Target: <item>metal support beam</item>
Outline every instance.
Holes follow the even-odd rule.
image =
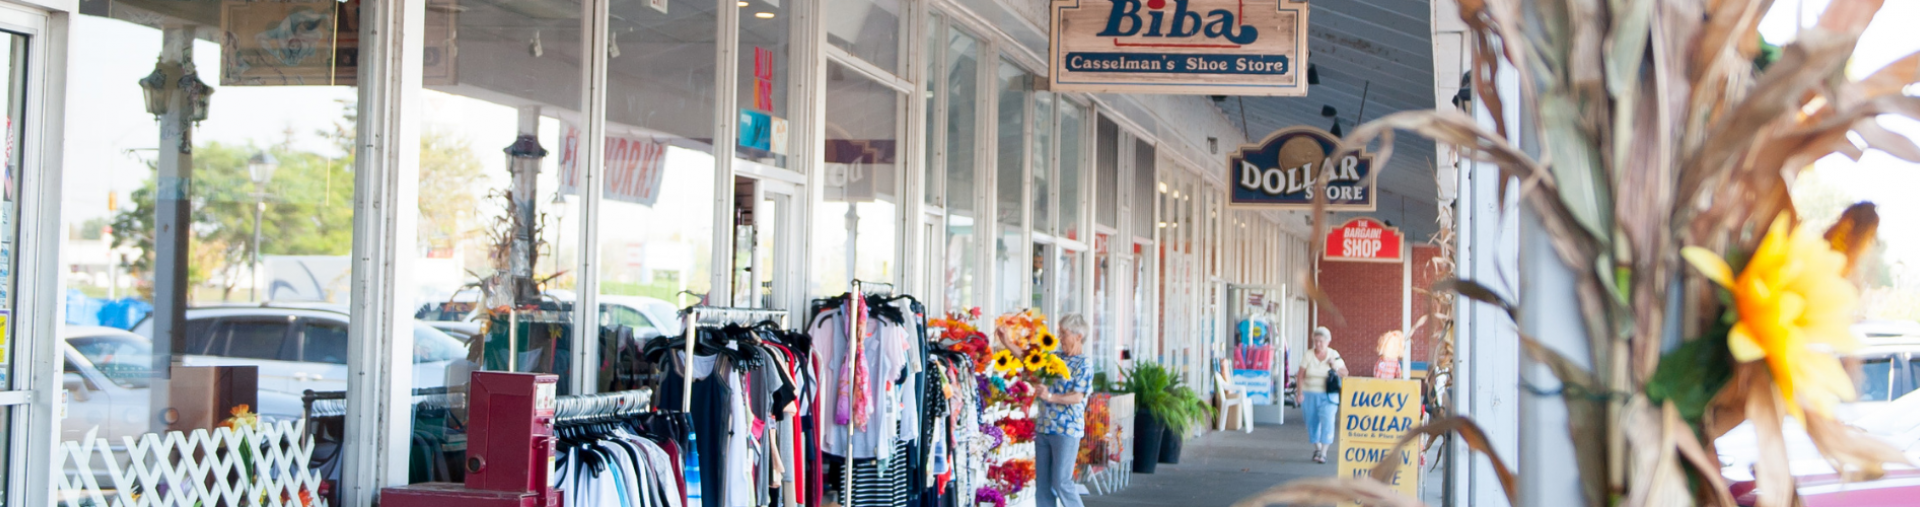
[[[170,90],[166,113],[161,115],[159,148],[156,152],[158,170],[155,200],[153,324],[152,329],[152,368],[157,375],[149,390],[150,402],[147,416],[150,427],[163,428],[169,426],[160,413],[171,405],[170,375],[172,368],[181,364],[181,355],[175,352],[184,349],[184,313],[189,303],[190,215],[191,184],[193,175],[191,99],[177,90],[180,79],[192,65],[194,35],[198,28],[191,25],[173,25],[162,29],[162,51],[157,68],[165,74],[164,87]]]
[[[570,392],[577,395],[598,392],[599,351],[598,276],[600,269],[600,253],[599,229],[603,198],[603,190],[607,88],[607,72],[610,56],[610,41],[606,28],[609,24],[610,0],[586,0],[582,23],[586,51],[582,74],[582,110],[584,114],[584,135],[578,160],[585,163],[576,186],[580,203],[578,265],[575,272],[582,275],[578,277],[573,326],[576,346],[571,348]]]
[[[345,433],[344,462],[341,484],[341,505],[373,505],[381,487],[407,484],[411,423],[413,297],[416,293],[413,272],[418,224],[420,136],[419,106],[422,89],[425,2],[369,2],[362,10],[359,86],[358,153],[356,157],[351,308]]]
[[[1526,466],[1525,458],[1518,455],[1519,437],[1518,393],[1520,353],[1515,324],[1504,312],[1490,305],[1465,298],[1455,298],[1456,370],[1454,405],[1457,413],[1472,417],[1486,433],[1494,450],[1514,466]],[[1456,273],[1460,279],[1477,281],[1512,295],[1508,281],[1517,274],[1518,225],[1511,214],[1502,212],[1518,206],[1517,185],[1509,185],[1510,193],[1502,196],[1499,167],[1486,163],[1471,163],[1460,174],[1456,235],[1458,239]],[[1451,444],[1450,482],[1453,486],[1448,502],[1455,506],[1496,506],[1508,503],[1490,463],[1485,457],[1469,456],[1465,443],[1456,436]],[[1518,97],[1518,83],[1512,67],[1502,66],[1498,88],[1503,97]],[[1475,103],[1475,116],[1483,126],[1491,126],[1494,120],[1483,104]],[[1507,108],[1507,125],[1519,125],[1517,108]]]

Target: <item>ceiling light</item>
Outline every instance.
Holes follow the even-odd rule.
[[[745,7],[749,6],[749,2],[745,1],[740,1],[736,4],[740,7]]]
[[[756,12],[755,17],[762,19],[771,19],[775,17],[775,14],[771,12]]]

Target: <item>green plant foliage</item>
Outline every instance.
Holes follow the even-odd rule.
[[[1647,395],[1656,402],[1672,401],[1682,417],[1691,423],[1698,424],[1712,399],[1732,377],[1733,363],[1726,339],[1731,326],[1722,319],[1705,336],[1688,341],[1662,357],[1654,376],[1646,386]]]
[[[1120,385],[1120,392],[1135,394],[1135,405],[1178,434],[1184,434],[1196,424],[1202,424],[1212,416],[1213,408],[1169,369],[1156,363],[1148,362],[1139,362],[1127,371],[1126,378]]]

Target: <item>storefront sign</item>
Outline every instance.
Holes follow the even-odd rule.
[[[1377,175],[1371,165],[1372,157],[1363,151],[1335,153],[1340,140],[1319,128],[1293,127],[1274,132],[1259,144],[1241,147],[1228,159],[1228,175],[1230,183],[1229,205],[1240,208],[1312,210],[1316,181],[1323,182],[1327,211],[1374,211]]]
[[[1412,429],[1422,424],[1422,400],[1419,381],[1345,377],[1342,384],[1341,405],[1336,424],[1339,429],[1338,477],[1359,478],[1368,475],[1376,464],[1385,459],[1397,459],[1402,462],[1387,484],[1409,498],[1419,498],[1419,458],[1415,451],[1423,447],[1420,442],[1413,442],[1396,454],[1392,446]],[[1342,505],[1355,506],[1359,504],[1349,502]]]
[[[1267,370],[1253,370],[1235,369],[1233,373],[1232,382],[1235,387],[1245,393],[1252,403],[1258,405],[1273,405],[1273,374]]]
[[[220,5],[222,36],[219,83],[223,86],[355,85],[358,67],[361,0],[307,0],[254,1],[227,0]],[[454,26],[459,9],[455,0],[429,0],[425,15],[422,64],[424,85],[454,85]]]
[[[1301,76],[1306,68],[1308,3],[1301,0],[1053,0],[1050,86],[1053,91],[1130,93],[1304,96],[1308,86]]]
[[[1370,218],[1358,217],[1328,231],[1326,238],[1323,258],[1327,260],[1385,262],[1402,262],[1402,247],[1404,236],[1395,228],[1386,226]]]
[[[605,168],[603,179],[603,199],[651,206],[657,202],[664,175],[666,145],[649,139],[608,136],[605,140]],[[559,168],[560,193],[567,195],[578,195],[580,133],[574,125],[568,124],[564,126]]]

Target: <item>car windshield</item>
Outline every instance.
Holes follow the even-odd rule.
[[[100,335],[68,338],[67,342],[99,372],[114,384],[126,388],[148,388],[152,371],[152,350],[150,342],[135,336],[119,335]]]
[[[1886,401],[1899,398],[1915,389],[1912,373],[1908,371],[1907,362],[1897,355],[1863,358],[1860,365],[1862,376],[1858,401]]]
[[[453,360],[462,357],[465,353],[465,349],[460,341],[428,325],[416,323],[414,327],[415,331],[415,363],[423,363]]]

